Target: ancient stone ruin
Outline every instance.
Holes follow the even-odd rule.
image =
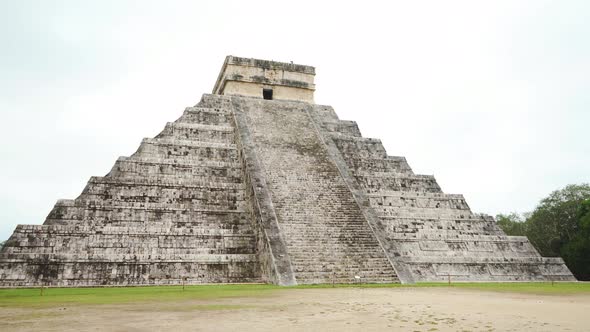
[[[42,225],[19,225],[0,253],[0,287],[46,285],[73,286],[104,285],[132,285],[263,282],[285,285],[320,283],[375,283],[435,281],[522,281],[575,280],[561,258],[542,258],[525,237],[506,236],[491,217],[472,213],[463,196],[443,193],[433,176],[414,174],[404,157],[388,156],[380,140],[362,137],[356,123],[339,119],[333,109],[313,102],[315,68],[308,66],[228,56],[225,61],[212,94],[205,94],[196,106],[187,108],[177,120],[167,124],[158,136],[143,140],[136,153],[129,157],[120,157],[106,176],[91,178],[78,198],[71,200],[59,200]]]

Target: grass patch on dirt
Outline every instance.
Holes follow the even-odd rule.
[[[278,290],[296,291],[300,289],[329,288],[418,288],[430,287],[466,289],[488,291],[552,295],[590,294],[590,283],[561,282],[557,283],[524,283],[512,282],[510,283],[454,283],[450,285],[446,283],[420,283],[412,285],[390,284],[339,284],[303,285],[291,287],[282,287],[273,285],[253,284],[209,285],[187,286],[183,290],[181,286],[114,287],[102,288],[44,288],[42,297],[40,288],[0,289],[0,307],[44,307],[60,305],[88,305],[149,302],[162,301],[170,302],[174,301],[211,300],[235,297],[250,297],[267,296]],[[202,310],[221,310],[225,309],[215,304],[209,309],[209,304],[205,304]]]

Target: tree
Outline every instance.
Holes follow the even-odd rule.
[[[498,214],[495,219],[498,225],[507,235],[516,236],[522,236],[526,235],[526,231],[527,225],[525,216],[515,212],[507,214]]]
[[[577,233],[579,226],[579,210],[582,202],[590,198],[590,185],[586,184],[579,185],[568,185],[563,189],[552,192],[548,197],[544,198],[532,213],[526,222],[526,234],[531,242],[543,256],[560,256],[561,250]]]
[[[526,235],[542,256],[561,256],[576,278],[580,280],[590,280],[590,185],[586,184],[579,185],[569,185],[562,189],[553,192],[547,197],[543,199],[532,213],[520,215],[518,213],[500,214],[496,216],[497,223],[507,235]]]
[[[590,198],[581,203],[578,212],[578,216],[577,231],[570,241],[563,246],[561,253],[564,260],[570,269],[579,280],[590,280]]]

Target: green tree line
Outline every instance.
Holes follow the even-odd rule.
[[[559,256],[563,258],[566,264],[578,280],[590,280],[590,185],[585,183],[580,185],[569,185],[562,189],[554,191],[547,197],[541,200],[535,210],[529,213],[520,214],[516,213],[500,214],[496,216],[496,221],[507,235],[527,236],[533,245],[542,256],[554,257]]]

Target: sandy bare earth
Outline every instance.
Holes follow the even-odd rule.
[[[401,288],[385,289],[338,288],[334,289],[295,289],[278,291],[264,297],[195,301],[63,307],[46,309],[0,308],[0,330],[5,331],[171,331],[319,331],[471,331],[590,331],[590,295],[529,295],[510,293],[499,293],[460,289],[428,288]]]

